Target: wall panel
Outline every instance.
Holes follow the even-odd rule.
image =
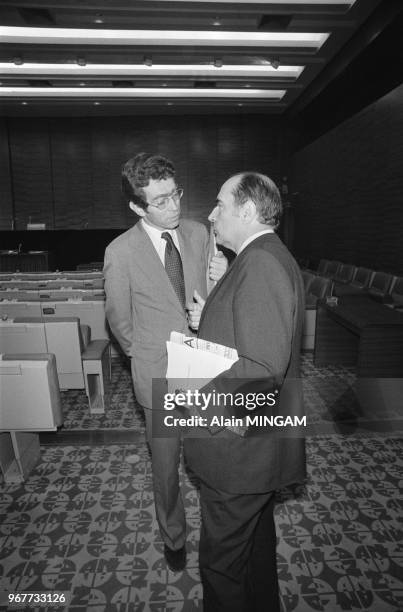
[[[10,230],[13,229],[13,211],[12,190],[9,160],[9,153],[7,127],[5,120],[0,120],[0,229]]]
[[[89,124],[89,119],[68,118],[62,123],[54,119],[50,122],[52,162],[54,193],[55,229],[85,229],[92,226],[93,221],[92,214],[93,201],[92,184],[91,144]]]
[[[47,229],[54,229],[54,206],[51,162],[49,125],[47,120],[38,119],[34,121],[17,119],[19,120],[10,120],[10,129],[9,133],[10,141],[13,187],[15,202],[16,225],[17,229],[25,229],[28,222],[37,223],[45,223]]]
[[[120,191],[120,173],[122,164],[130,157],[141,151],[160,153],[172,159],[176,167],[178,184],[184,186],[183,214],[188,217],[205,221],[214,204],[219,187],[231,175],[243,169],[254,169],[277,174],[280,166],[278,145],[280,130],[278,119],[243,115],[189,116],[95,117],[12,120],[7,121],[12,155],[12,173],[6,167],[0,184],[5,202],[11,202],[10,176],[13,180],[17,213],[17,227],[24,230],[29,218],[35,222],[46,222],[48,230],[53,227],[53,219],[56,229],[101,229],[124,228],[132,225],[136,218],[129,209]],[[10,204],[3,223],[10,223]],[[5,158],[7,148],[6,143],[0,153],[1,159]]]
[[[403,85],[382,98],[296,154],[293,161],[292,190],[299,192],[298,199],[294,202],[297,229],[296,249],[299,256],[317,260],[321,258],[335,259],[354,264],[403,274],[403,251],[402,246],[403,224],[403,208],[402,203],[403,183]]]

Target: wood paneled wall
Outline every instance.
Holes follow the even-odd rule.
[[[0,229],[10,230],[15,217],[15,229],[24,230],[30,218],[33,223],[46,223],[46,229],[124,228],[133,224],[134,219],[120,192],[120,167],[127,159],[141,151],[157,152],[170,158],[176,165],[178,181],[185,189],[183,204],[184,216],[204,220],[212,208],[218,189],[224,180],[234,173],[246,169],[252,169],[267,173],[277,181],[281,171],[280,119],[253,115],[227,116],[60,118],[7,119],[0,122],[0,176],[1,204]]]
[[[299,194],[293,197],[296,231],[294,243],[297,255],[315,260],[326,258],[382,270],[403,274],[403,89],[402,85],[294,155],[290,190]]]

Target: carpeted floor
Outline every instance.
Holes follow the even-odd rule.
[[[153,504],[151,466],[143,435],[143,417],[134,400],[129,372],[125,365],[114,360],[110,408],[105,416],[89,416],[84,392],[62,392],[65,427],[59,434],[45,436],[40,461],[23,485],[0,485],[0,610],[7,610],[7,594],[21,592],[64,593],[67,602],[59,608],[48,604],[10,607],[10,610],[57,610],[103,612],[171,611],[180,612],[202,610],[197,551],[200,523],[197,489],[183,467],[181,475],[188,525],[188,562],[185,572],[174,574],[166,569]],[[403,548],[402,543],[403,423],[402,414],[374,415],[373,423],[362,412],[352,389],[355,379],[353,371],[345,368],[314,368],[311,357],[305,356],[303,365],[305,398],[312,435],[307,438],[308,478],[307,486],[279,491],[275,514],[278,537],[278,568],[283,609],[288,612],[338,611],[398,612],[403,610]],[[103,432],[104,444],[89,442],[91,435]],[[125,458],[134,453],[140,457],[137,463],[128,463]],[[126,434],[124,443],[113,443],[114,435]],[[341,434],[342,426],[351,427]]]

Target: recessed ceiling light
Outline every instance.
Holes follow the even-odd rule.
[[[289,32],[203,31],[165,30],[120,30],[98,29],[47,28],[0,26],[0,42],[6,43],[29,44],[77,44],[85,40],[85,45],[123,45],[188,46],[210,46],[213,42],[215,46],[225,47],[229,46],[246,47],[290,47],[319,49],[329,37],[329,33]]]
[[[21,102],[21,104],[25,106],[25,105],[29,104],[25,101]]]
[[[78,65],[70,63],[53,63],[49,64],[41,63],[24,63],[21,67],[9,62],[0,62],[0,72],[5,75],[53,77],[74,76],[82,77],[111,76],[140,76],[144,75],[167,76],[216,76],[217,72],[223,77],[253,77],[288,78],[297,79],[302,72],[305,66],[281,65],[276,70],[269,63],[234,65],[224,64],[220,67],[214,64],[156,64],[152,65],[138,64],[98,64]]]
[[[100,102],[96,101],[94,103],[95,107],[96,106],[100,105]]]
[[[22,96],[33,98],[81,98],[98,96],[105,98],[164,98],[168,97],[175,98],[227,98],[262,99],[281,100],[284,96],[287,90],[279,89],[261,89],[227,88],[154,88],[147,87],[141,88],[90,87],[86,88],[74,87],[3,87],[0,91],[0,97],[17,98]]]

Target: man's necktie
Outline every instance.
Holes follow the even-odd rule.
[[[183,308],[185,308],[186,299],[185,294],[185,288],[183,270],[180,254],[173,241],[171,234],[168,232],[163,232],[160,237],[166,240],[165,257],[165,267],[167,274],[174,289]]]

